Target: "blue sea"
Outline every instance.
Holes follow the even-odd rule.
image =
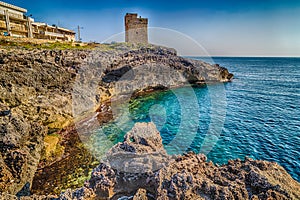
[[[277,162],[287,170],[295,180],[300,181],[300,58],[267,58],[255,57],[251,58],[227,57],[215,57],[211,59],[198,57],[193,58],[216,63],[227,68],[235,76],[232,82],[199,87],[184,87],[161,92],[157,92],[132,100],[128,104],[124,105],[128,111],[129,117],[121,117],[118,121],[107,124],[101,128],[111,141],[116,142],[122,140],[125,132],[131,129],[135,122],[146,122],[153,121],[159,130],[168,153],[175,154],[191,151],[205,153],[208,159],[218,164],[224,164],[231,159],[243,159],[247,156],[256,159],[260,159]]]

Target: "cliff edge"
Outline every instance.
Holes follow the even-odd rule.
[[[2,199],[119,199],[256,199],[299,199],[299,183],[292,179],[284,169],[275,163],[256,161],[250,159],[229,161],[227,165],[217,166],[210,162],[206,162],[205,156],[192,153],[180,156],[168,156],[163,148],[160,135],[153,124],[137,124],[125,137],[124,141],[116,145],[110,150],[101,164],[93,170],[91,178],[79,189],[69,189],[59,197],[31,195],[33,179],[37,179],[36,186],[44,189],[44,193],[52,194],[57,186],[47,181],[50,176],[69,182],[68,177],[83,159],[71,153],[86,154],[76,136],[74,112],[74,98],[79,97],[82,101],[75,102],[75,109],[79,116],[97,112],[101,120],[110,120],[110,105],[105,103],[113,97],[121,97],[128,94],[132,96],[151,90],[172,88],[188,84],[204,84],[229,81],[234,77],[226,68],[199,61],[179,57],[173,49],[155,46],[129,46],[125,44],[114,44],[92,49],[56,49],[7,47],[0,50],[0,173],[0,191]],[[59,166],[65,173],[56,172],[54,166]],[[47,167],[55,171],[48,176]],[[84,86],[93,86],[94,91]],[[64,173],[65,177],[55,177]]]

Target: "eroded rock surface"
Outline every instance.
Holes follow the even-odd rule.
[[[17,108],[10,108],[0,103],[0,113],[5,113],[0,118],[0,187],[0,191],[7,191],[12,194],[21,193],[29,194],[30,186],[32,180],[40,159],[40,154],[43,147],[43,138],[47,131],[43,126],[36,122],[29,121],[25,118],[23,113]]]
[[[9,50],[5,49],[0,52],[0,156],[0,199],[18,199],[15,195],[22,196],[21,199],[55,199],[55,196],[30,196],[31,183],[39,164],[44,147],[44,138],[47,134],[56,132],[73,123],[73,116],[72,109],[74,105],[78,115],[96,111],[108,121],[110,115],[102,114],[110,111],[109,104],[100,104],[112,98],[156,88],[162,89],[179,86],[186,83],[221,82],[230,81],[233,76],[228,70],[220,66],[178,57],[174,50],[155,46],[132,48],[120,46],[112,50],[35,50],[31,51],[19,49]],[[251,159],[229,161],[227,165],[217,166],[210,162],[206,162],[206,156],[192,153],[180,156],[168,156],[163,148],[161,137],[153,124],[139,123],[126,135],[123,142],[116,145],[111,149],[98,167],[93,170],[91,179],[87,181],[83,187],[75,190],[69,189],[57,199],[215,199],[300,199],[300,186],[282,167],[275,163],[263,161],[255,161]],[[60,159],[68,158],[65,163],[72,163],[71,149],[66,151]],[[73,138],[68,134],[62,134],[68,136],[64,139]],[[51,186],[46,193],[51,193]],[[77,98],[82,100],[74,102]],[[59,163],[54,158],[53,162]]]
[[[193,83],[207,81],[214,81],[221,82],[231,80],[232,76],[225,68],[215,66],[199,61],[193,61],[176,56],[176,52],[171,49],[156,46],[140,47],[133,47],[119,45],[113,48],[89,50],[46,50],[40,49],[28,50],[20,48],[8,48],[0,50],[0,142],[1,146],[0,165],[0,192],[7,192],[14,194],[26,195],[31,187],[33,177],[41,158],[41,154],[44,150],[44,138],[46,134],[57,133],[62,129],[73,124],[74,120],[72,109],[77,113],[76,118],[91,112],[105,112],[111,108],[100,104],[114,96],[121,95],[120,91],[127,93],[142,91],[147,87],[160,87],[157,74],[162,75],[165,70],[175,72],[173,78],[177,81],[179,76]],[[147,85],[140,84],[140,81],[132,82],[130,76],[124,75],[132,69],[140,69],[140,66],[146,66],[150,71],[142,70],[143,78],[147,81]],[[68,153],[73,151],[67,149],[65,153],[59,152],[60,158],[52,158],[48,161],[43,161],[39,168],[43,168],[48,164],[72,157]],[[179,82],[168,82],[169,86],[180,86]],[[50,194],[55,186],[51,183],[47,189]],[[133,87],[123,88],[128,85]],[[63,142],[57,145],[63,146]],[[66,173],[72,173],[71,169]],[[172,79],[166,77],[167,81]],[[163,66],[161,69],[156,66]],[[100,114],[98,116],[108,116]],[[43,175],[43,179],[48,177]]]
[[[124,165],[128,164],[135,167],[134,157],[140,158],[141,153],[149,152],[150,157],[153,152],[160,151],[162,147],[161,140],[154,125],[155,124],[137,123],[134,127],[125,137],[123,142],[115,145],[108,154],[111,156],[118,152],[124,154],[131,153],[132,163],[129,162],[125,156],[123,166],[121,161],[117,167],[113,163],[101,163],[98,167],[94,169],[91,179],[87,181],[84,187],[73,191],[69,190],[60,196],[60,199],[117,199],[121,198],[126,199],[186,199],[236,199],[242,200],[249,199],[300,199],[300,184],[296,181],[280,166],[273,162],[254,160],[246,157],[244,161],[238,160],[230,160],[227,165],[218,166],[206,161],[206,157],[201,154],[190,153],[180,156],[175,156],[169,157],[162,152],[163,157],[170,158],[164,162],[164,166],[153,171],[149,171],[145,162],[145,171],[138,173],[127,169]]]

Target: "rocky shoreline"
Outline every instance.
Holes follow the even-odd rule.
[[[14,197],[10,195],[25,196],[36,194],[59,194],[63,189],[80,187],[90,175],[87,169],[92,169],[98,164],[92,156],[83,146],[77,134],[75,124],[97,111],[99,124],[107,122],[113,117],[109,102],[113,97],[116,101],[127,95],[132,97],[155,90],[176,87],[186,84],[200,84],[230,81],[234,77],[226,68],[177,56],[173,49],[149,45],[144,46],[121,44],[102,45],[94,49],[50,50],[7,47],[0,50],[0,91],[1,95],[0,100],[0,167],[1,171],[0,184],[0,192],[4,199]],[[133,187],[134,189],[129,192],[111,193],[107,191],[109,197],[132,195],[138,190],[137,196],[149,194],[147,198],[176,198],[173,196],[188,195],[179,189],[174,192],[170,192]],[[285,189],[275,190],[276,199],[293,197],[295,188],[290,188],[287,195],[282,193]],[[92,172],[92,179],[85,184],[91,184],[82,190],[93,187],[91,182],[95,176],[95,171],[112,170],[102,163]],[[237,166],[243,166],[247,163],[256,166],[260,161],[234,161],[237,171],[242,170]],[[191,160],[184,163],[191,162],[196,157],[201,155],[188,154],[177,158]],[[283,175],[281,181],[293,181],[285,171],[278,166]],[[61,197],[67,199],[74,195],[74,191],[70,189]],[[60,179],[65,187],[58,187],[52,179]],[[91,189],[91,195],[96,198],[100,196]],[[220,192],[216,193],[209,192],[208,195],[222,196]],[[245,189],[242,197],[251,198]],[[73,167],[66,167],[69,163],[73,163]],[[79,178],[81,182],[70,182]],[[210,163],[214,170],[219,168]],[[231,197],[226,189],[225,196]],[[102,187],[100,183],[94,182],[97,186]],[[40,199],[49,197],[35,196]],[[156,189],[161,188],[157,182]],[[114,186],[108,190],[115,190]],[[260,199],[260,193],[256,193]],[[263,196],[269,196],[266,192]],[[57,170],[60,166],[62,171]],[[300,185],[295,183],[296,188]],[[151,130],[155,132],[153,126]],[[122,184],[117,187],[122,188]]]
[[[59,199],[169,199],[278,199],[300,199],[300,184],[291,178],[283,168],[274,162],[256,161],[246,157],[244,161],[238,160],[231,160],[225,165],[219,166],[215,165],[211,162],[206,162],[206,157],[201,154],[196,154],[191,152],[184,155],[173,156],[169,156],[163,148],[162,141],[160,134],[153,123],[137,123],[125,136],[123,142],[117,144],[107,153],[105,161],[93,170],[91,179],[85,183],[84,187],[74,190],[68,190],[59,197]]]
[[[248,199],[294,199],[296,200],[300,198],[300,184],[296,181],[280,166],[276,163],[245,158],[245,160],[231,160],[226,164],[219,166],[207,161],[205,155],[190,152],[182,155],[169,156],[163,148],[162,141],[160,134],[153,123],[138,123],[124,136],[124,141],[117,144],[106,154],[106,158],[93,171],[90,179],[86,181],[83,187],[74,190],[69,189],[58,197],[50,195],[34,195],[27,197],[21,197],[22,200],[31,199],[50,199],[55,200],[78,199],[120,199],[124,200],[153,199],[235,199],[241,200]],[[4,193],[2,197],[9,199],[18,199],[15,197]]]

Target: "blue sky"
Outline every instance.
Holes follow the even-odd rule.
[[[41,21],[57,25],[76,30],[77,25],[82,26],[82,39],[85,41],[96,41],[101,42],[113,35],[124,31],[124,24],[123,20],[124,16],[127,12],[133,12],[137,13],[143,17],[149,18],[149,27],[160,27],[175,30],[187,35],[195,40],[205,48],[210,55],[241,56],[300,56],[300,0],[254,0],[250,1],[236,0],[207,0],[203,1],[189,0],[182,1],[174,0],[170,1],[156,0],[147,1],[143,0],[77,1],[58,0],[46,1],[30,0],[22,1],[6,0],[6,2],[26,8],[28,10],[28,14],[32,14],[36,21]],[[183,51],[182,54],[191,54]]]

